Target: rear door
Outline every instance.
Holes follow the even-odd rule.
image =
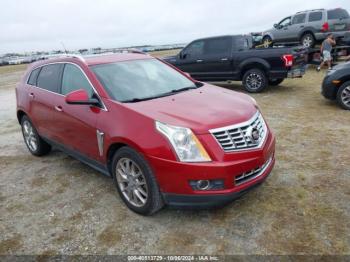
[[[293,16],[292,20],[292,24],[289,27],[287,31],[286,40],[291,41],[299,41],[299,37],[300,33],[306,26],[306,13],[301,13]]]
[[[314,29],[314,32],[322,32],[322,28],[324,24],[325,18],[324,12],[321,10],[319,11],[313,11],[309,13],[308,18],[308,27],[310,27]]]
[[[55,110],[54,102],[57,96],[59,96],[58,92],[60,84],[61,76],[62,72],[63,64],[58,63],[56,64],[51,64],[43,66],[39,68],[38,75],[36,82],[31,89],[30,113],[33,122],[39,133],[43,136],[52,139],[55,137],[55,132],[53,114]]]
[[[327,12],[327,17],[329,26],[329,30],[332,32],[341,32],[345,31],[350,30],[350,20],[348,12],[344,9],[338,8],[337,9],[329,10]]]
[[[62,78],[62,82],[60,90],[60,94],[55,101],[55,107],[56,109],[53,115],[54,124],[57,135],[57,140],[67,148],[93,159],[98,160],[99,158],[99,152],[97,138],[96,121],[101,109],[97,107],[92,107],[88,105],[72,105],[65,102],[66,95],[71,92],[80,89],[85,89],[91,98],[97,95],[93,88],[93,86],[84,72],[78,65],[68,63],[64,65]]]

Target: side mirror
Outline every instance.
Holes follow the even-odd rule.
[[[278,24],[274,24],[273,27],[277,29],[278,29],[279,25]]]
[[[100,104],[99,100],[94,98],[89,98],[88,93],[83,89],[78,89],[80,90],[73,91],[67,94],[65,100],[67,104],[78,105],[84,105],[99,106]]]

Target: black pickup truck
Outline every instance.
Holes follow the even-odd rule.
[[[199,39],[192,42],[185,47],[178,55],[170,57],[164,57],[163,60],[188,73],[195,79],[202,81],[218,81],[237,80],[242,81],[245,88],[248,92],[261,92],[269,85],[274,86],[278,85],[286,78],[302,77],[305,73],[308,56],[307,55],[307,50],[302,47],[283,47],[261,48],[253,48],[253,40],[251,36],[239,35],[233,36],[223,36]]]

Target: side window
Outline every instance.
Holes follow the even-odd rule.
[[[218,38],[210,39],[206,40],[204,52],[205,55],[225,54],[229,53],[231,50],[231,43],[230,38],[224,37],[226,38]]]
[[[60,85],[62,66],[63,68],[63,64],[53,64],[49,65],[43,66],[39,74],[37,81],[37,86],[46,90],[58,93],[59,87]]]
[[[291,17],[288,17],[284,19],[278,24],[282,27],[283,27],[287,26],[291,24]]]
[[[204,50],[204,41],[196,41],[189,45],[185,50],[185,52],[187,55],[196,56],[202,55]]]
[[[321,21],[322,19],[323,13],[321,12],[311,12],[310,14],[309,12],[309,17],[308,21],[310,22]]]
[[[61,93],[64,95],[76,90],[82,89],[86,90],[89,95],[89,97],[92,97],[93,93],[93,89],[90,84],[88,80],[81,70],[81,69],[74,65],[70,64],[66,64],[64,68],[62,83]]]
[[[349,18],[349,15],[347,11],[343,9],[339,9],[341,8],[327,11],[327,15],[328,19],[332,20],[333,19],[344,19]]]
[[[292,20],[292,24],[298,24],[305,23],[306,15],[305,13],[301,14],[298,14],[294,16]]]
[[[38,85],[37,84],[37,78],[39,73],[41,69],[42,68],[38,68],[34,70],[33,70],[30,75],[28,80],[27,84],[34,86]]]

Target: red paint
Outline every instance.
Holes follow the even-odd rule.
[[[17,103],[17,111],[22,111],[27,114],[41,135],[54,140],[95,160],[107,166],[107,153],[112,144],[123,143],[133,148],[143,155],[151,167],[156,177],[162,192],[184,194],[204,194],[194,190],[188,184],[189,180],[206,179],[224,179],[225,189],[220,191],[204,192],[206,194],[224,194],[239,191],[265,178],[274,166],[275,137],[269,128],[267,137],[261,148],[229,153],[225,153],[213,136],[209,133],[210,129],[222,127],[247,121],[256,113],[257,107],[248,95],[207,84],[201,88],[176,94],[171,96],[135,103],[122,103],[112,100],[89,67],[93,65],[139,59],[154,59],[150,56],[139,54],[122,54],[118,55],[102,56],[92,58],[88,58],[84,61],[74,58],[63,58],[38,62],[30,65],[27,72],[16,89]],[[68,62],[76,64],[83,70],[98,93],[107,110],[102,109],[87,105],[73,105],[66,102],[87,100],[87,93],[81,89],[66,96],[52,93],[36,87],[27,85],[26,81],[31,70],[41,65],[57,62]],[[155,129],[155,120],[172,125],[191,128],[211,158],[213,162],[201,163],[187,163],[179,162],[168,140]],[[272,156],[273,161],[262,176],[239,186],[233,186],[234,176],[241,174],[262,165]],[[104,149],[102,157],[99,153],[96,135],[96,129],[104,133]],[[57,106],[61,107],[62,111],[53,110]],[[31,99],[31,92],[35,97]]]

